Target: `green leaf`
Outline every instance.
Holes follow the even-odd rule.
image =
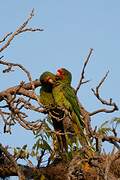
[[[108,127],[102,127],[104,128],[99,128],[98,130],[99,134],[104,135],[105,134],[106,135],[110,132],[112,132],[112,129]]]
[[[27,144],[23,146],[22,149],[26,150],[27,146]]]
[[[111,122],[116,122],[114,123],[120,124],[120,118],[116,117],[117,118],[113,118]]]
[[[109,126],[109,121],[108,120],[103,123],[102,124],[98,129],[99,134],[104,135],[105,134],[106,135],[110,132],[112,132],[112,130]]]
[[[101,124],[100,128],[102,128],[106,126],[107,124],[108,126],[109,121],[108,120],[106,121],[105,122]]]

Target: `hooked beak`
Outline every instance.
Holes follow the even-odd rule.
[[[50,78],[49,77],[48,81],[50,84],[54,84],[54,80]]]

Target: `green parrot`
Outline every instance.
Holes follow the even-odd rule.
[[[50,83],[49,82],[50,78],[51,79],[55,81],[55,75],[52,73],[48,71],[44,72],[40,77],[40,80],[41,84],[40,93],[39,100],[42,105],[47,108],[52,108],[50,107],[54,106],[55,103],[54,100],[52,93],[52,87]]]
[[[57,137],[59,149],[61,151],[67,150],[67,146],[66,139],[64,133],[64,129],[63,122],[61,119],[63,119],[64,113],[64,112],[55,106],[55,102],[53,97],[52,90],[51,81],[56,81],[56,76],[52,73],[48,71],[47,71],[43,73],[40,77],[41,86],[39,100],[42,105],[48,109],[49,109],[49,114],[51,119],[52,119],[54,130],[57,132],[63,133],[62,135],[56,135]]]
[[[71,87],[72,76],[70,72],[66,69],[64,68],[62,68],[57,70],[56,79],[56,81],[52,81],[50,78],[49,81],[52,85],[53,83],[52,92],[56,106],[63,108],[63,111],[65,108],[69,114],[70,117],[73,124],[74,129],[76,134],[78,135],[81,145],[91,146],[90,145],[89,141],[87,138],[84,132],[85,128],[85,125],[83,120],[81,116],[80,109],[77,97],[76,96],[74,88]]]
[[[77,120],[76,121],[79,126],[83,128],[85,125],[84,126],[84,121],[82,120],[80,111],[79,104],[77,98],[75,94],[75,92],[74,88],[71,87],[72,76],[70,72],[66,69],[64,68],[60,68],[62,69],[58,69],[57,72],[56,77],[56,81],[53,85],[52,91],[55,103],[56,103],[56,105],[66,109],[69,111],[71,116],[73,115],[73,116],[75,115]],[[52,79],[51,82],[52,84]]]

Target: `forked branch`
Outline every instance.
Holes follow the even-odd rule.
[[[97,99],[103,104],[108,106],[112,107],[112,109],[108,109],[102,108],[97,110],[90,113],[89,115],[92,116],[98,113],[104,112],[107,113],[111,113],[118,110],[118,108],[115,102],[112,101],[112,98],[109,99],[109,101],[105,100],[102,98],[101,97],[99,91],[100,88],[104,82],[108,75],[109,71],[108,71],[102,79],[94,91],[93,87],[92,90]]]
[[[13,33],[11,32],[9,33],[7,33],[0,41],[0,43],[2,43]]]
[[[81,73],[81,77],[77,87],[75,91],[77,95],[78,90],[79,90],[81,85],[88,82],[90,81],[88,80],[85,81],[84,78],[85,80],[85,74],[84,76],[85,72],[85,69],[87,65],[91,55],[93,51],[93,49],[91,48],[87,57],[84,63],[83,68]]]
[[[3,60],[0,60],[0,64],[8,66],[7,67],[4,71],[3,69],[3,73],[6,73],[7,71],[7,73],[11,71],[15,71],[11,69],[14,67],[18,67],[24,72],[25,72],[28,78],[28,79],[30,82],[32,86],[32,89],[34,89],[34,83],[32,83],[32,78],[30,73],[25,67],[20,64],[15,63],[11,63]]]
[[[32,18],[34,15],[34,9],[33,9],[26,21],[16,29],[16,31],[12,33],[12,32],[6,34],[0,42],[1,43],[5,41],[6,41],[7,37],[8,38],[7,42],[0,48],[0,52],[1,52],[9,46],[11,42],[14,38],[16,36],[24,32],[30,32],[43,31],[43,29],[38,28],[32,29],[34,28],[26,28],[26,26],[27,26],[29,22]]]

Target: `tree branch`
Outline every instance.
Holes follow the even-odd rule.
[[[32,110],[37,112],[46,113],[47,110],[39,105],[38,107],[35,106],[30,103],[30,99],[33,99],[37,101],[39,100],[36,98],[36,94],[32,91],[32,83],[36,89],[38,87],[40,86],[40,81],[38,80],[36,80],[29,83],[20,83],[20,85],[12,87],[2,92],[0,92],[0,100],[1,102],[4,101],[7,103],[2,106],[0,106],[1,109],[4,109],[5,107],[6,112],[1,110],[0,109],[0,115],[5,125],[4,128],[4,132],[10,132],[11,134],[11,129],[10,127],[15,124],[16,121],[23,127],[28,130],[36,131],[37,130],[42,128],[42,124],[40,121],[32,122],[28,122],[26,119],[27,115],[23,112],[22,111],[23,108],[27,110]],[[22,95],[29,98],[27,101],[23,98],[18,98],[17,95]]]
[[[85,81],[84,80],[85,76],[84,78],[85,70],[85,69],[87,65],[91,55],[93,51],[93,49],[91,48],[87,57],[84,63],[84,65],[82,71],[80,80],[76,89],[75,91],[76,95],[78,91],[79,90],[81,85],[85,83],[89,82],[89,80]]]
[[[93,138],[100,140],[100,138],[102,142],[106,141],[112,144],[119,150],[120,150],[120,146],[116,143],[120,143],[120,138],[118,137],[113,136],[101,135],[101,134],[97,132],[91,131],[91,134]]]
[[[4,70],[3,69],[3,73],[6,73],[7,71],[7,73],[11,71],[12,71],[12,67],[18,67],[24,72],[25,72],[28,78],[28,79],[30,82],[32,86],[32,89],[34,89],[34,84],[32,84],[32,78],[30,73],[25,67],[20,64],[7,62],[7,61],[0,60],[0,64],[2,64],[8,66],[8,68]]]
[[[28,90],[32,90],[32,87],[31,83],[24,83],[21,87],[21,84],[16,86],[12,87],[9,88],[4,91],[0,92],[0,101],[3,101],[6,96],[7,98],[7,94],[15,95],[16,94],[21,95],[32,98],[32,99],[37,100],[35,94],[32,92]],[[32,84],[34,84],[35,89],[36,88],[40,86],[41,84],[39,80],[35,80],[31,82],[33,83]]]
[[[13,32],[10,32],[6,34],[0,41],[0,43],[4,42],[12,33]]]
[[[105,136],[105,135],[102,137],[102,141],[107,141],[111,143],[116,142],[120,143],[120,138],[112,136]]]
[[[103,108],[90,113],[89,115],[92,116],[98,113],[104,112],[107,113],[111,113],[118,110],[118,108],[116,104],[117,103],[112,102],[112,98],[111,97],[109,101],[107,101],[101,98],[99,92],[99,88],[101,87],[108,75],[109,71],[108,71],[102,79],[94,91],[93,87],[92,90],[94,94],[101,103],[105,105],[110,106],[113,108],[109,110],[110,109],[107,109]]]
[[[20,33],[27,32],[44,31],[42,30],[44,29],[38,29],[40,28],[35,29],[29,28],[25,28],[34,15],[34,9],[33,9],[26,21],[16,29],[16,31],[12,33],[8,33],[0,42],[1,43],[6,40],[7,37],[9,37],[6,43],[0,48],[0,52],[1,52],[9,46],[11,42],[14,38],[16,36],[20,34]]]

